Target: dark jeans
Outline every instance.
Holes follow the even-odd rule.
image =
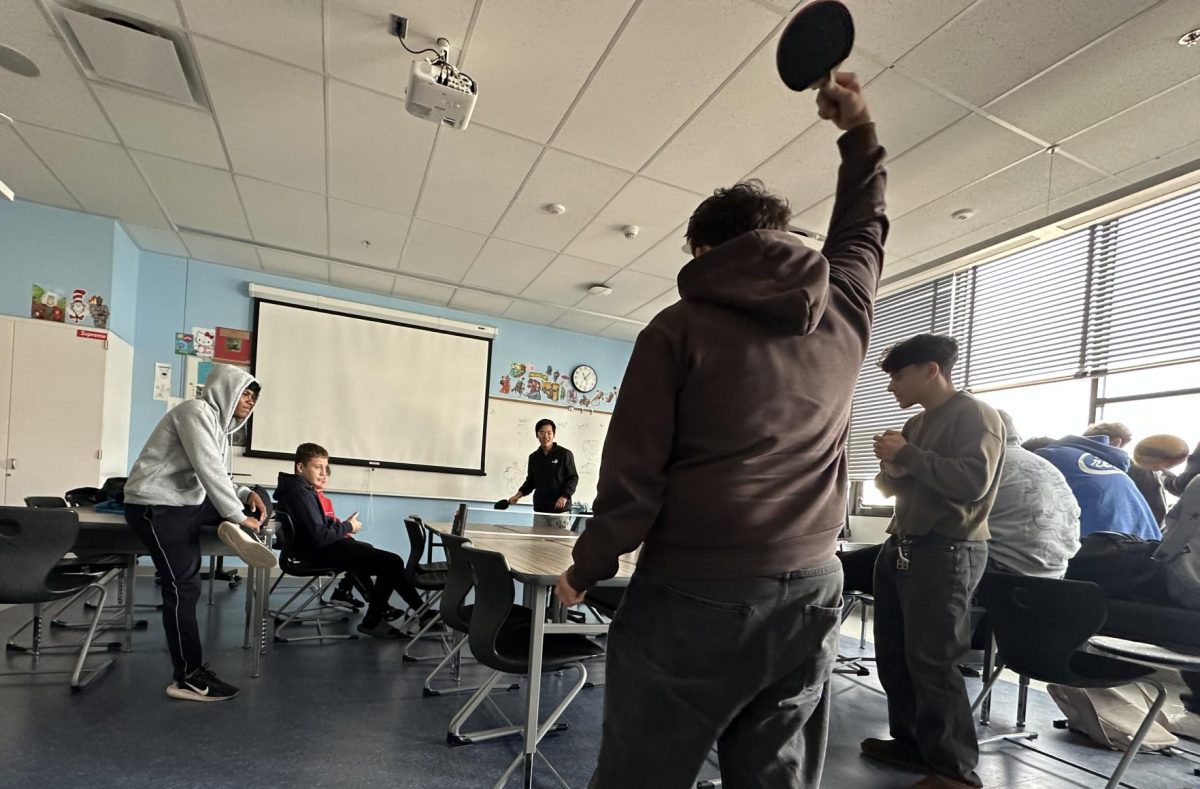
[[[364,620],[369,623],[378,622],[386,612],[392,592],[397,591],[408,605],[415,610],[425,603],[420,595],[405,576],[405,561],[397,554],[377,548],[368,543],[353,539],[340,539],[330,545],[298,555],[302,559],[324,566],[349,572],[363,580],[371,576],[375,578]]]
[[[201,591],[199,572],[201,566],[200,527],[218,525],[223,519],[207,499],[202,504],[193,506],[146,506],[129,503],[125,504],[125,519],[146,546],[160,578],[163,604],[163,622],[176,681],[202,665],[202,648],[196,616],[196,607]]]
[[[880,681],[887,694],[891,736],[903,746],[918,751],[934,772],[975,785],[982,785],[974,771],[978,761],[978,744],[964,681],[957,667],[968,650],[971,636],[970,599],[982,576],[987,560],[986,542],[949,540],[933,534],[915,538],[903,548],[909,562],[907,570],[896,567],[902,542],[893,535],[883,546],[875,567],[875,647]]]
[[[589,785],[594,789],[681,789],[692,786],[713,744],[717,744],[723,785],[728,789],[747,787],[809,788],[820,785],[830,717],[827,684],[835,655],[841,611],[842,572],[836,559],[815,568],[773,576],[726,580],[666,579],[636,572],[609,629],[602,743],[598,765]]]

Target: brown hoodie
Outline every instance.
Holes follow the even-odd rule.
[[[684,267],[677,279],[682,300],[660,312],[638,336],[603,449],[595,516],[575,546],[569,582],[580,591],[616,573],[618,556],[643,544],[638,570],[666,577],[707,578],[749,577],[812,567],[832,558],[845,517],[847,476],[844,456],[853,391],[866,351],[888,222],[884,213],[885,156],[871,123],[849,131],[837,141],[843,157],[828,240],[820,254],[786,231],[750,231],[698,257]]]

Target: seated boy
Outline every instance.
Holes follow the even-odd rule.
[[[352,573],[360,578],[375,577],[368,608],[357,630],[375,638],[390,639],[401,638],[401,632],[389,624],[385,617],[392,592],[396,590],[413,610],[420,608],[424,601],[404,575],[405,563],[400,556],[346,536],[361,531],[362,525],[355,512],[346,522],[325,514],[316,487],[324,488],[328,476],[329,454],[322,446],[306,442],[297,448],[294,460],[295,474],[280,472],[275,494],[278,509],[291,519],[293,534],[291,551],[298,559]]]

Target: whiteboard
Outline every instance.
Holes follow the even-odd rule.
[[[484,477],[398,469],[379,469],[334,464],[328,490],[337,493],[373,494],[419,498],[440,498],[461,501],[493,501],[511,496],[524,479],[529,455],[537,448],[534,426],[539,419],[548,418],[557,424],[556,442],[573,452],[580,478],[574,501],[594,503],[602,450],[611,414],[494,397],[488,399],[488,419]],[[261,484],[274,488],[279,471],[292,472],[291,464],[283,460],[244,457],[236,446],[232,469],[235,473],[239,484]],[[337,455],[336,446],[325,446],[332,454]]]

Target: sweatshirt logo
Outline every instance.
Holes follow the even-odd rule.
[[[1104,460],[1090,453],[1084,453],[1079,456],[1078,465],[1081,471],[1086,474],[1095,475],[1101,475],[1124,474],[1121,470]]]

